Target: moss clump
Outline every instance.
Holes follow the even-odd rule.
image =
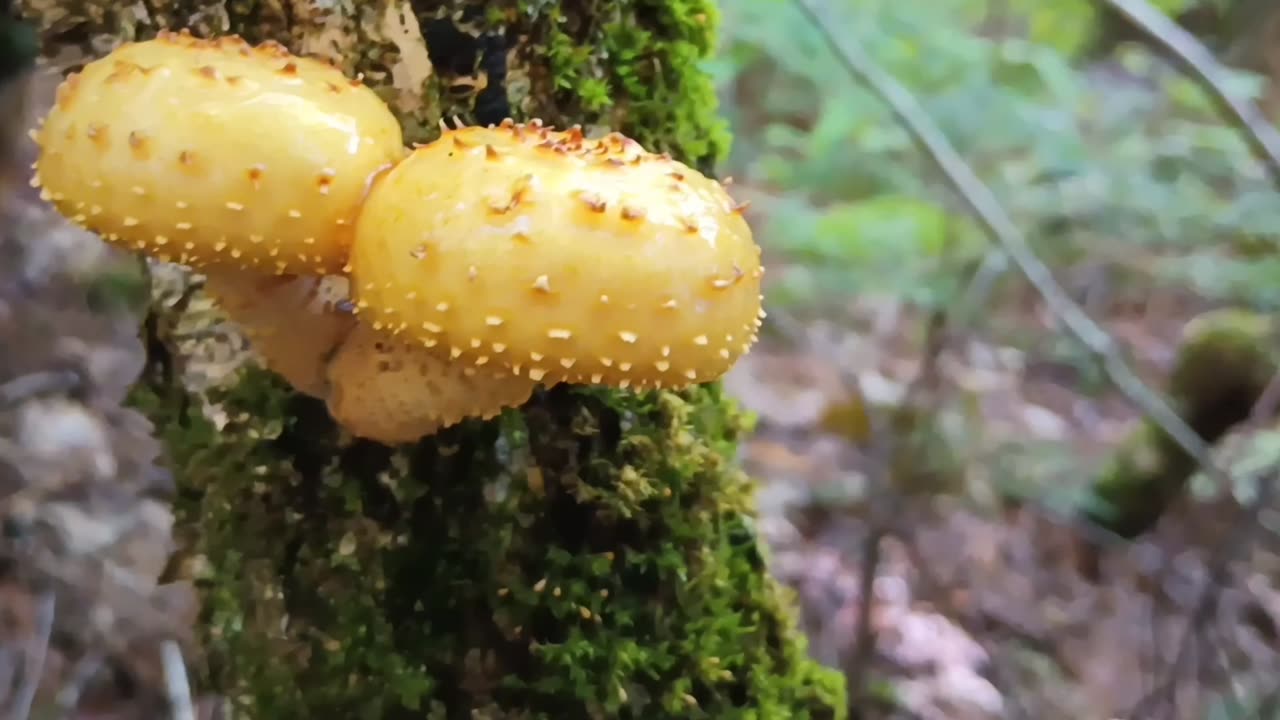
[[[1219,441],[1234,426],[1246,420],[1270,380],[1280,368],[1280,351],[1275,328],[1269,316],[1238,310],[1218,310],[1201,315],[1189,323],[1167,384],[1172,408],[1209,444]],[[1127,538],[1135,537],[1153,527],[1165,510],[1182,492],[1198,464],[1166,433],[1150,420],[1145,421],[1120,445],[1094,484],[1083,512],[1089,521]]]
[[[415,114],[406,124],[411,140],[423,141],[435,136],[435,119],[456,116],[469,123],[490,124],[509,116],[521,121],[536,116],[553,125],[606,125],[633,137],[650,149],[667,152],[707,171],[727,153],[730,140],[726,124],[718,115],[714,84],[699,66],[712,53],[719,15],[717,6],[708,0],[593,0],[572,3],[543,0],[511,0],[487,3],[421,3],[414,5],[436,70],[433,79],[439,100],[434,116]]]
[[[716,4],[707,0],[633,0],[589,2],[590,11],[570,14],[562,3],[524,0],[521,12],[533,15],[541,40],[534,45],[548,64],[557,105],[565,118],[597,116],[649,147],[668,152],[706,170],[728,152],[729,138],[725,123],[716,115],[717,101],[713,83],[699,65],[711,54],[720,16]]]

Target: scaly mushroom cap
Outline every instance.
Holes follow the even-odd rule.
[[[390,337],[359,324],[345,340],[328,366],[329,393],[327,404],[333,418],[353,435],[390,445],[412,442],[471,417],[488,419],[499,415],[504,408],[519,406],[529,399],[536,384],[498,368],[475,368],[450,362],[431,350]]]
[[[336,273],[344,266],[357,211],[373,174],[405,156],[400,124],[377,95],[336,68],[315,60],[293,56],[275,42],[253,47],[236,37],[203,40],[164,32],[155,40],[126,44],[67,78],[58,90],[56,102],[35,137],[41,149],[33,181],[61,213],[112,242],[197,268],[212,265],[261,268],[280,273]]]
[[[672,159],[644,151],[637,143],[615,133],[598,140],[584,139],[579,130],[559,131],[507,122],[500,127],[448,130],[436,141],[421,147],[374,183],[358,221],[350,269],[361,322],[431,346],[441,346],[462,362],[503,365],[528,378],[549,383],[562,380],[636,388],[681,386],[720,377],[753,343],[762,314],[760,250],[737,205],[719,183]]]
[[[285,379],[295,390],[319,398],[327,395],[326,365],[336,349],[356,324],[354,315],[338,306],[349,298],[349,281],[343,276],[270,276],[224,268],[207,268],[205,272],[205,290],[232,321],[239,325],[265,366]]]

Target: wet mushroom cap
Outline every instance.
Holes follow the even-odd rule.
[[[529,399],[537,384],[498,368],[474,368],[449,361],[434,351],[387,336],[366,326],[358,325],[345,340],[328,365],[329,392],[327,402],[331,414],[338,423],[355,436],[390,445],[412,442],[470,418],[489,419],[497,416],[506,408],[519,406]]]
[[[279,273],[335,273],[345,265],[356,214],[372,176],[406,154],[397,120],[374,92],[323,61],[293,56],[274,42],[254,47],[233,36],[204,41],[184,34],[163,33],[154,40],[126,44],[68,77],[58,89],[56,102],[34,136],[41,149],[33,182],[61,213],[112,242],[197,268],[211,265],[261,269]]]
[[[356,317],[343,306],[349,298],[349,280],[341,276],[275,276],[222,268],[205,269],[205,291],[232,322],[239,326],[265,367],[279,375],[297,391],[322,399],[328,392],[326,367],[330,358],[356,324]]]
[[[375,182],[359,219],[350,268],[361,323],[433,347],[443,347],[460,362],[476,365],[499,364],[538,382],[566,381],[637,388],[676,387],[717,378],[751,347],[762,317],[760,251],[736,203],[719,183],[666,156],[652,154],[618,133],[590,141],[577,130],[553,131],[540,126],[505,123],[500,127],[448,130],[436,141],[421,147]]]

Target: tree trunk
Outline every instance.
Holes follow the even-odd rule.
[[[178,525],[187,548],[173,575],[196,580],[202,600],[202,679],[258,717],[445,718],[841,718],[846,714],[840,677],[810,660],[792,620],[789,596],[768,575],[753,523],[751,481],[735,466],[734,447],[749,423],[715,383],[682,392],[627,393],[557,386],[491,422],[468,421],[406,448],[352,440],[333,424],[321,401],[297,394],[260,366],[201,291],[198,277],[158,264],[153,269],[153,309],[145,328],[150,364],[132,399],[159,427],[179,484]],[[405,3],[155,0],[125,5],[112,0],[24,0],[18,5],[41,28],[48,58],[96,58],[122,40],[151,38],[159,29],[188,28],[199,37],[235,33],[254,43],[273,38],[295,52],[326,57],[377,90],[397,112],[409,142],[431,141],[441,118],[459,117],[469,125],[538,117],[551,125],[607,126],[706,170],[726,148],[727,134],[717,118],[712,85],[696,66],[715,39],[716,9],[706,0],[514,0],[470,6],[460,0]]]

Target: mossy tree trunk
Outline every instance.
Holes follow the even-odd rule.
[[[147,334],[151,364],[133,399],[159,424],[181,487],[180,513],[189,548],[176,573],[197,579],[203,598],[203,678],[260,717],[429,718],[839,718],[846,713],[840,679],[808,659],[783,591],[768,577],[752,522],[752,486],[732,457],[747,422],[715,386],[640,395],[555,387],[492,422],[467,422],[410,447],[391,448],[348,438],[334,425],[320,402],[293,393],[258,366],[198,289],[198,279],[160,267]],[[197,35],[239,34],[254,42],[273,38],[297,52],[329,57],[379,90],[401,117],[408,141],[430,141],[442,116],[479,124],[536,117],[555,125],[609,126],[706,170],[727,145],[709,82],[696,67],[714,40],[716,8],[705,0],[514,0],[466,5],[459,0],[408,3],[228,2],[209,0],[25,0],[18,5],[41,27],[48,57],[98,56],[119,39],[146,39],[160,29],[188,28]]]

